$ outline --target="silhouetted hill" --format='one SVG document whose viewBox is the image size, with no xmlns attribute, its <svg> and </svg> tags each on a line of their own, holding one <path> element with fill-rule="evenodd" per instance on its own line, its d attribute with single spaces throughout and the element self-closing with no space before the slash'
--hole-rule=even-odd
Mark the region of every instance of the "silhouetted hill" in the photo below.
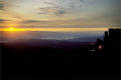
<svg viewBox="0 0 121 80">
<path fill-rule="evenodd" d="M 96 42 L 97 38 L 99 38 L 103 40 L 103 36 L 94 36 L 96 37 L 92 36 L 94 37 L 86 37 L 80 38 L 68 39 L 68 41 L 79 42 Z"/>
<path fill-rule="evenodd" d="M 52 48 L 61 49 L 68 50 L 68 49 L 72 50 L 70 49 L 75 49 L 83 47 L 87 47 L 89 42 L 81 42 L 77 41 L 65 40 L 50 40 L 36 39 L 18 39 L 20 40 L 15 40 L 7 42 L 2 43 L 5 45 L 12 46 L 16 48 L 24 45 L 24 47 L 22 48 L 29 47 L 48 47 Z M 16 46 L 17 45 L 19 46 Z"/>
</svg>

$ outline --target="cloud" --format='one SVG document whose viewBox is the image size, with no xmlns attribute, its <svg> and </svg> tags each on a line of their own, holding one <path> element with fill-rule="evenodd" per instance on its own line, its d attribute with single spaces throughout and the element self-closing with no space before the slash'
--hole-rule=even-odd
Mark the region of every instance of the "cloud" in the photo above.
<svg viewBox="0 0 121 80">
<path fill-rule="evenodd" d="M 41 21 L 36 20 L 28 20 L 26 21 L 21 22 L 24 23 L 37 23 Z"/>
<path fill-rule="evenodd" d="M 0 1 L 0 10 L 4 10 L 4 2 L 2 1 Z"/>
<path fill-rule="evenodd" d="M 56 16 L 60 16 L 64 14 L 68 13 L 64 8 L 58 7 L 46 7 L 42 8 L 39 8 L 39 12 L 40 10 L 39 14 L 51 14 Z"/>
<path fill-rule="evenodd" d="M 63 10 L 59 10 L 55 13 L 58 14 L 65 14 L 67 12 Z"/>
<path fill-rule="evenodd" d="M 83 5 L 81 4 L 83 4 L 85 0 L 57 0 L 57 5 L 64 6 L 62 7 L 69 8 L 77 8 L 81 6 Z"/>
<path fill-rule="evenodd" d="M 54 14 L 55 16 L 59 16 L 69 13 L 73 12 L 73 10 L 76 10 L 82 8 L 83 4 L 84 6 L 85 0 L 54 0 L 52 1 L 44 1 L 44 3 L 42 4 L 48 5 L 46 7 L 40 6 L 39 10 L 39 14 Z"/>
<path fill-rule="evenodd" d="M 22 21 L 21 23 L 25 24 L 29 24 L 33 23 L 31 24 L 36 23 L 41 23 L 45 24 L 46 23 L 50 23 L 52 21 L 46 21 L 42 20 L 44 21 L 38 20 L 24 20 L 26 21 Z"/>
<path fill-rule="evenodd" d="M 1 19 L 0 18 L 0 23 L 7 21 L 9 21 L 11 20 Z"/>
</svg>

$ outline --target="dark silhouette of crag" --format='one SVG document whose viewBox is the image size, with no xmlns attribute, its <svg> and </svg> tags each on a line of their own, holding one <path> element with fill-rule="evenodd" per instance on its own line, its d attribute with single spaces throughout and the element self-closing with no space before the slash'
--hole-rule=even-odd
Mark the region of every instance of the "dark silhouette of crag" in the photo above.
<svg viewBox="0 0 121 80">
<path fill-rule="evenodd" d="M 104 34 L 104 40 L 98 39 L 97 40 L 97 41 L 94 45 L 93 43 L 93 47 L 97 53 L 100 53 L 100 56 L 102 54 L 106 56 L 109 56 L 115 58 L 120 56 L 119 52 L 120 54 L 120 43 L 121 29 L 115 29 L 111 28 L 111 29 L 108 30 L 110 31 L 105 31 Z"/>
<path fill-rule="evenodd" d="M 114 65 L 115 63 L 115 66 L 119 66 L 120 64 L 119 65 L 120 61 L 119 63 L 120 59 L 120 41 L 121 33 L 121 29 L 114 29 L 112 28 L 107 31 L 105 31 L 104 36 L 104 41 L 103 41 L 99 39 L 97 39 L 96 46 L 97 44 L 96 49 L 96 50 L 98 53 L 103 52 L 100 54 L 102 54 L 109 59 L 109 63 Z M 101 44 L 102 47 L 100 47 Z M 101 49 L 101 50 L 98 49 L 102 48 Z"/>
<path fill-rule="evenodd" d="M 104 50 L 105 56 L 109 57 L 108 60 L 109 58 L 109 63 L 112 65 L 117 66 L 117 69 L 121 68 L 120 67 L 120 47 L 121 49 L 120 44 L 121 46 L 120 42 L 121 34 L 121 29 L 112 29 L 114 28 L 108 30 L 110 31 L 106 32 L 105 31 L 104 42 Z"/>
<path fill-rule="evenodd" d="M 105 32 L 104 41 L 104 45 L 105 53 L 106 51 L 108 55 L 115 56 L 119 56 L 120 48 L 120 39 L 121 33 L 121 29 L 115 29 L 111 28 L 113 29 L 109 29 L 108 33 L 107 31 Z M 108 52 L 111 53 L 113 54 L 108 54 Z"/>
<path fill-rule="evenodd" d="M 17 42 L 13 42 L 1 43 L 2 57 L 2 78 L 5 79 L 31 79 L 49 79 L 47 78 L 56 79 L 61 78 L 61 79 L 65 78 L 82 79 L 107 79 L 112 80 L 112 79 L 116 80 L 120 78 L 119 74 L 120 72 L 120 55 L 120 35 L 121 29 L 109 29 L 109 31 L 105 32 L 104 41 L 97 39 L 97 42 L 92 44 L 95 46 L 93 46 L 90 51 L 89 48 L 87 41 L 86 43 L 62 41 L 51 40 L 53 41 L 47 40 L 48 41 L 40 40 L 30 40 L 22 42 L 23 41 Z"/>
</svg>

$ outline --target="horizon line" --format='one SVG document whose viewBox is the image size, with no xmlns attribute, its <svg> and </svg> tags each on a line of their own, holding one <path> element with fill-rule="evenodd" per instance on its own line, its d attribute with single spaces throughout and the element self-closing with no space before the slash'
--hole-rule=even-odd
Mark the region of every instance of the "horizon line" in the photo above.
<svg viewBox="0 0 121 80">
<path fill-rule="evenodd" d="M 0 28 L 0 31 L 11 32 L 9 31 L 13 32 L 24 31 L 44 31 L 57 32 L 73 32 L 86 31 L 105 31 L 109 29 L 110 28 L 18 28 L 10 27 L 8 28 Z"/>
</svg>

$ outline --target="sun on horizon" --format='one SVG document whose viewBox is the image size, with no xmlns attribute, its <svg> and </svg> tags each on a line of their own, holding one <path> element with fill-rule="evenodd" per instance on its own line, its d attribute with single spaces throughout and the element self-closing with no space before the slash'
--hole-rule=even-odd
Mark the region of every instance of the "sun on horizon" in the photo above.
<svg viewBox="0 0 121 80">
<path fill-rule="evenodd" d="M 7 28 L 4 28 L 4 31 L 12 31 L 10 32 L 18 31 L 17 28 L 11 27 Z"/>
<path fill-rule="evenodd" d="M 9 31 L 14 31 L 16 29 L 13 27 L 8 28 Z"/>
</svg>

